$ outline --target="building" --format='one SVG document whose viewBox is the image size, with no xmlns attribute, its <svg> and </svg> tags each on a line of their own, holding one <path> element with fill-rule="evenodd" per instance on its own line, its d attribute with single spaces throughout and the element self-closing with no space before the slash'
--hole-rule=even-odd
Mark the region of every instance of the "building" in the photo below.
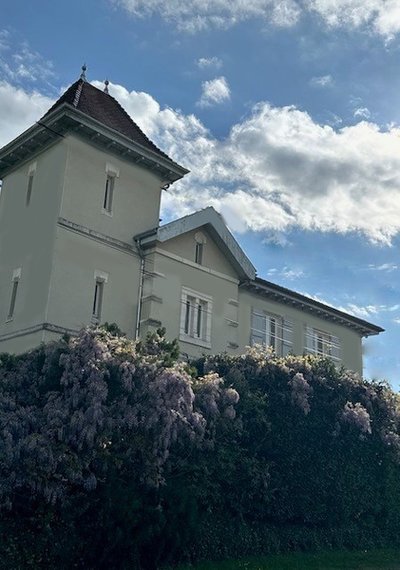
<svg viewBox="0 0 400 570">
<path fill-rule="evenodd" d="M 82 75 L 38 122 L 0 150 L 0 177 L 3 181 L 0 202 L 0 351 L 21 352 L 53 339 L 66 332 L 73 333 L 89 323 L 114 322 L 131 337 L 142 336 L 162 324 L 170 338 L 179 338 L 182 353 L 192 356 L 213 352 L 241 353 L 247 345 L 258 342 L 273 346 L 278 354 L 307 352 L 327 356 L 353 370 L 362 371 L 362 337 L 381 333 L 381 328 L 257 277 L 255 269 L 217 212 L 210 207 L 160 227 L 159 218 L 161 192 L 189 172 L 172 160 L 149 140 L 113 97 L 108 94 L 107 83 L 103 92 L 86 82 L 84 67 Z"/>
</svg>

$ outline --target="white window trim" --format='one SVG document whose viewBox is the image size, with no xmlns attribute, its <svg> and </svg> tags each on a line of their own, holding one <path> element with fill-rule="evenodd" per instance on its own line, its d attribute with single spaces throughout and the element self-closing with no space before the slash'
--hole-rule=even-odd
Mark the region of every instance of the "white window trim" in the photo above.
<svg viewBox="0 0 400 570">
<path fill-rule="evenodd" d="M 179 340 L 206 348 L 211 348 L 211 338 L 212 316 L 213 301 L 211 296 L 199 292 L 182 286 L 181 299 L 181 307 L 180 330 Z M 186 304 L 189 296 L 197 301 L 200 301 L 206 304 L 206 312 L 205 333 L 204 338 L 199 338 L 185 332 L 186 310 Z"/>
<path fill-rule="evenodd" d="M 335 356 L 332 352 L 336 349 L 339 355 L 341 352 L 341 345 L 339 337 L 321 329 L 314 327 L 305 326 L 305 351 L 310 354 L 324 358 L 329 358 L 336 362 L 341 362 L 341 356 Z M 317 345 L 319 334 L 323 340 L 323 352 L 319 351 Z M 328 351 L 324 351 L 325 347 L 327 347 Z"/>
<path fill-rule="evenodd" d="M 252 320 L 253 315 L 264 318 L 269 321 L 273 318 L 275 320 L 277 329 L 274 334 L 275 340 L 274 346 L 266 342 L 267 340 L 267 334 L 271 335 L 267 326 L 265 331 L 258 330 L 251 326 L 250 337 L 251 335 L 251 342 L 253 338 L 253 331 L 257 332 L 265 336 L 265 346 L 269 346 L 272 347 L 277 355 L 281 355 L 283 351 L 282 349 L 284 340 L 283 335 L 284 320 L 282 316 L 267 312 L 268 311 L 260 311 L 253 308 L 251 315 Z"/>
<path fill-rule="evenodd" d="M 109 274 L 103 271 L 95 270 L 94 274 L 95 292 L 98 283 L 103 283 L 102 296 L 100 302 L 100 306 L 99 315 L 93 314 L 93 306 L 92 304 L 92 309 L 91 322 L 94 324 L 99 324 L 101 320 L 101 316 L 103 307 L 104 293 L 104 285 L 108 282 Z M 94 297 L 93 299 L 93 303 L 94 305 Z"/>
<path fill-rule="evenodd" d="M 120 174 L 120 169 L 110 163 L 106 163 L 105 171 L 106 177 L 106 185 L 108 177 L 114 178 L 112 189 L 111 204 L 111 209 L 104 208 L 104 204 L 105 194 L 103 196 L 103 205 L 101 209 L 101 213 L 109 217 L 113 217 L 113 208 L 115 192 L 115 179 L 119 178 Z M 104 191 L 105 193 L 105 188 Z"/>
<path fill-rule="evenodd" d="M 10 322 L 13 321 L 15 313 L 15 308 L 18 291 L 18 286 L 15 292 L 15 297 L 14 292 L 15 284 L 18 284 L 21 278 L 22 270 L 23 269 L 20 267 L 13 270 L 11 282 L 12 285 L 10 302 L 6 319 L 6 322 Z M 12 308 L 12 313 L 11 311 Z"/>
</svg>

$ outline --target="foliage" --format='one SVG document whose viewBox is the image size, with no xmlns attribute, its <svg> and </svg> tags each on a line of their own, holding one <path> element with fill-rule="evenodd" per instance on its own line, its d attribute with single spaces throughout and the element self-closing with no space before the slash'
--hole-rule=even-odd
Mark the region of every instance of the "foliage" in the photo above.
<svg viewBox="0 0 400 570">
<path fill-rule="evenodd" d="M 330 361 L 309 356 L 277 358 L 271 351 L 255 347 L 240 356 L 220 355 L 205 357 L 194 363 L 178 363 L 178 343 L 166 341 L 162 329 L 140 342 L 132 342 L 111 325 L 107 328 L 83 330 L 77 338 L 68 338 L 19 356 L 0 355 L 0 491 L 1 517 L 0 558 L 8 568 L 147 568 L 187 560 L 227 558 L 294 550 L 383 546 L 397 543 L 400 532 L 400 398 L 386 383 L 365 381 L 344 369 L 338 370 Z"/>
<path fill-rule="evenodd" d="M 78 337 L 45 346 L 18 357 L 2 355 L 0 374 L 0 457 L 0 503 L 3 509 L 3 560 L 20 552 L 21 567 L 40 562 L 40 568 L 45 567 L 41 550 L 46 549 L 49 567 L 63 566 L 62 548 L 54 548 L 54 537 L 74 559 L 74 566 L 105 568 L 144 563 L 148 551 L 157 559 L 156 538 L 163 530 L 165 519 L 160 501 L 160 487 L 165 484 L 165 467 L 172 451 L 186 455 L 201 445 L 207 433 L 207 420 L 196 407 L 191 378 L 182 364 L 172 362 L 176 356 L 176 343 L 167 343 L 159 333 L 149 336 L 146 342 L 134 343 L 121 336 L 112 336 L 105 328 L 83 330 Z M 209 403 L 217 412 L 225 410 L 223 382 L 214 375 L 220 389 L 209 393 Z M 21 531 L 21 525 L 25 525 L 27 556 L 17 536 Z M 30 551 L 29 544 L 33 538 L 39 547 L 37 552 Z"/>
</svg>

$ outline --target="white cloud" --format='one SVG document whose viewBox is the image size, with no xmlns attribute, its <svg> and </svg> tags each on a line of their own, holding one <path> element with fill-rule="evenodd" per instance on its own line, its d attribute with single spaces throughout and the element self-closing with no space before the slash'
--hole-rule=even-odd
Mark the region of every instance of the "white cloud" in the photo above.
<svg viewBox="0 0 400 570">
<path fill-rule="evenodd" d="M 337 28 L 342 27 L 351 29 L 362 28 L 379 35 L 389 41 L 400 32 L 400 4 L 398 0 L 248 0 L 244 2 L 240 0 L 210 0 L 206 3 L 202 0 L 170 0 L 166 2 L 162 0 L 109 0 L 113 5 L 123 8 L 135 17 L 146 17 L 157 15 L 176 26 L 178 30 L 194 33 L 209 28 L 226 28 L 249 19 L 256 19 L 276 26 L 287 27 L 295 25 L 298 21 L 302 14 L 311 12 L 321 18 L 327 26 Z"/>
<path fill-rule="evenodd" d="M 313 77 L 310 82 L 311 85 L 315 87 L 320 87 L 324 88 L 325 87 L 329 87 L 333 85 L 333 79 L 331 75 L 325 75 L 323 76 Z"/>
<path fill-rule="evenodd" d="M 143 17 L 157 15 L 174 24 L 178 30 L 194 33 L 211 27 L 216 28 L 226 28 L 249 19 L 260 19 L 281 27 L 291 26 L 296 23 L 301 11 L 297 1 L 293 0 L 248 0 L 244 2 L 240 0 L 210 0 L 206 3 L 202 0 L 161 0 L 109 0 L 113 4 L 121 7 L 136 17 Z"/>
<path fill-rule="evenodd" d="M 369 120 L 371 117 L 371 113 L 368 108 L 364 107 L 360 107 L 356 109 L 355 109 L 353 114 L 355 118 L 359 118 Z"/>
<path fill-rule="evenodd" d="M 196 61 L 196 65 L 201 69 L 205 69 L 210 68 L 219 69 L 222 67 L 223 63 L 221 59 L 217 57 L 213 56 L 215 57 L 205 58 L 200 58 Z"/>
<path fill-rule="evenodd" d="M 385 263 L 380 265 L 376 265 L 370 264 L 368 267 L 369 270 L 391 272 L 396 270 L 400 268 L 397 264 L 393 263 Z"/>
<path fill-rule="evenodd" d="M 202 82 L 202 92 L 201 97 L 197 104 L 201 107 L 208 107 L 228 101 L 230 98 L 230 89 L 225 77 L 221 76 L 212 80 Z"/>
<path fill-rule="evenodd" d="M 0 82 L 0 148 L 4 145 L 20 134 L 29 127 L 43 115 L 54 102 L 52 99 L 35 91 L 28 92 L 18 87 L 13 86 L 6 82 Z"/>
<path fill-rule="evenodd" d="M 267 272 L 267 276 L 275 278 L 279 277 L 283 278 L 287 280 L 295 280 L 303 276 L 304 276 L 304 271 L 300 269 L 292 268 L 286 266 L 282 268 L 284 269 L 270 268 Z"/>
<path fill-rule="evenodd" d="M 23 84 L 35 82 L 39 81 L 46 82 L 55 76 L 52 62 L 45 59 L 37 52 L 31 49 L 27 42 L 18 42 L 8 30 L 0 30 L 0 70 L 4 79 L 13 84 Z"/>
<path fill-rule="evenodd" d="M 364 121 L 353 126 L 337 129 L 314 122 L 308 114 L 293 107 L 274 107 L 264 102 L 255 106 L 250 115 L 233 126 L 225 140 L 216 139 L 195 115 L 186 115 L 177 110 L 162 108 L 154 98 L 145 93 L 129 92 L 122 86 L 109 84 L 110 91 L 156 144 L 191 171 L 183 180 L 173 185 L 163 198 L 163 216 L 169 218 L 186 214 L 211 204 L 224 215 L 232 229 L 241 232 L 249 229 L 281 235 L 294 228 L 310 230 L 361 233 L 371 241 L 389 244 L 394 236 L 400 232 L 400 209 L 393 206 L 400 203 L 400 129 L 392 127 L 384 132 L 375 124 Z M 51 104 L 52 100 L 34 91 L 26 92 L 3 81 L 0 85 L 0 142 L 5 143 L 39 118 Z"/>
<path fill-rule="evenodd" d="M 392 39 L 400 30 L 400 5 L 398 0 L 305 0 L 305 5 L 308 9 L 317 13 L 330 27 L 344 27 L 353 28 L 368 27 L 374 32 L 388 39 Z"/>
<path fill-rule="evenodd" d="M 185 115 L 179 111 L 161 107 L 149 94 L 126 91 L 125 87 L 110 85 L 110 90 L 144 130 L 159 146 L 192 172 L 173 186 L 163 197 L 164 216 L 171 218 L 210 205 L 222 212 L 232 229 L 239 232 L 248 230 L 284 233 L 293 228 L 344 233 L 351 232 L 363 233 L 371 241 L 389 244 L 394 236 L 400 232 L 400 211 L 392 205 L 400 203 L 400 129 L 393 127 L 383 132 L 377 125 L 363 121 L 355 125 L 338 129 L 316 123 L 307 113 L 294 107 L 274 107 L 264 102 L 255 106 L 249 116 L 233 126 L 225 140 L 217 140 L 194 115 Z"/>
</svg>

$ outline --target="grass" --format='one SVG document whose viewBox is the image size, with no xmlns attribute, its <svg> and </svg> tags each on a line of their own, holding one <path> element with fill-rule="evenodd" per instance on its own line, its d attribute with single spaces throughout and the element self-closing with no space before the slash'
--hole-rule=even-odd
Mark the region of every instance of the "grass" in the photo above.
<svg viewBox="0 0 400 570">
<path fill-rule="evenodd" d="M 262 558 L 249 558 L 238 561 L 210 562 L 202 563 L 190 568 L 190 570 L 400 570 L 400 550 L 373 550 L 375 551 L 357 552 L 343 552 L 345 551 L 310 553 L 298 553 L 287 555 L 279 555 Z M 178 570 L 189 570 L 189 567 L 182 566 Z"/>
</svg>

